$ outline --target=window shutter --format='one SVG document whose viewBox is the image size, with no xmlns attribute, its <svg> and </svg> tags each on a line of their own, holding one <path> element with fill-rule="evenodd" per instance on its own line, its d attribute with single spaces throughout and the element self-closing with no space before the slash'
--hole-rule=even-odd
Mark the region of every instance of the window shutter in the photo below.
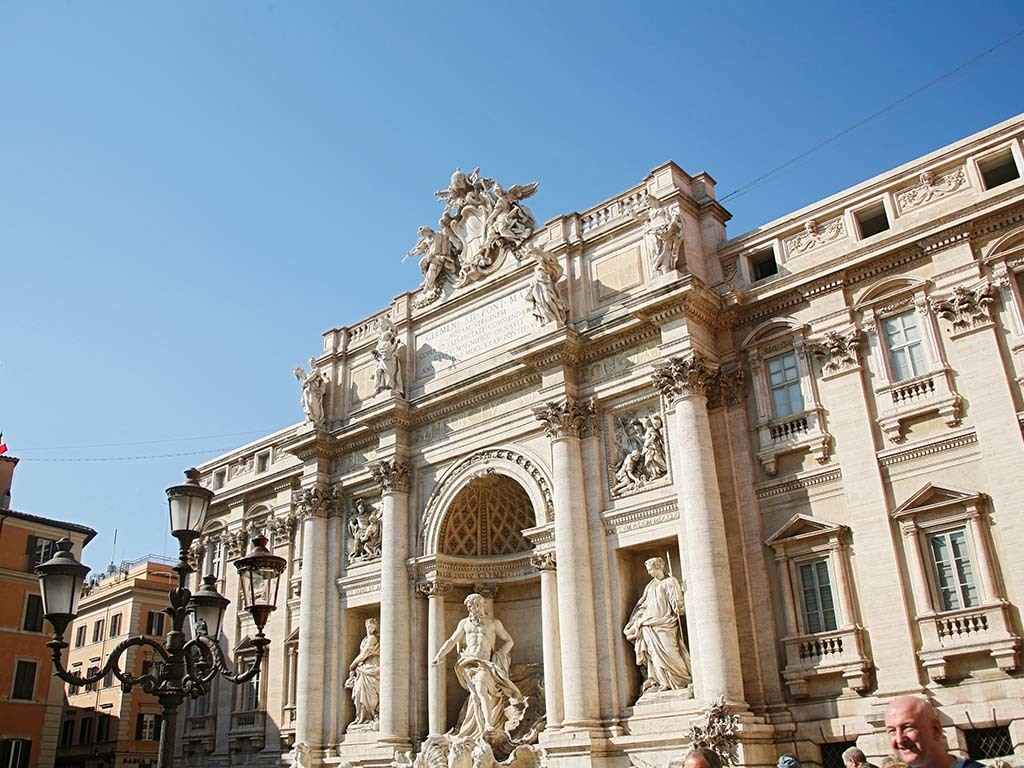
<svg viewBox="0 0 1024 768">
<path fill-rule="evenodd" d="M 31 740 L 27 739 L 23 739 L 21 742 L 21 751 L 20 751 L 18 768 L 29 768 L 29 760 L 31 752 Z"/>
<path fill-rule="evenodd" d="M 34 569 L 38 563 L 36 560 L 37 548 L 37 537 L 34 535 L 29 535 L 27 540 L 26 551 L 28 558 L 28 570 Z"/>
<path fill-rule="evenodd" d="M 143 729 L 143 720 L 144 716 L 141 713 L 137 715 L 136 729 L 135 738 L 137 741 L 142 739 Z"/>
<path fill-rule="evenodd" d="M 154 728 L 154 738 L 157 742 L 160 740 L 162 728 L 163 714 L 155 715 Z"/>
<path fill-rule="evenodd" d="M 12 739 L 5 739 L 0 742 L 0 766 L 7 766 L 9 765 L 14 742 Z"/>
</svg>

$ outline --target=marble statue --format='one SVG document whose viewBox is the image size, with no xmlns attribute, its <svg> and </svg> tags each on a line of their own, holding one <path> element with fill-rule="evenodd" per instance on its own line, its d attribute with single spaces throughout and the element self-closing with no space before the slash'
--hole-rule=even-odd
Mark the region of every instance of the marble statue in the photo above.
<svg viewBox="0 0 1024 768">
<path fill-rule="evenodd" d="M 447 654 L 457 646 L 460 648 L 455 670 L 459 683 L 469 694 L 463 717 L 454 735 L 464 738 L 477 739 L 496 732 L 512 733 L 519 724 L 528 705 L 522 694 L 509 676 L 510 656 L 513 640 L 500 621 L 489 615 L 484 597 L 473 592 L 464 601 L 469 615 L 460 621 L 452 635 L 444 642 L 431 662 L 432 666 L 439 666 Z"/>
<path fill-rule="evenodd" d="M 390 390 L 395 396 L 404 397 L 404 392 L 401 359 L 402 344 L 398 337 L 396 329 L 391 319 L 386 318 L 381 321 L 377 343 L 371 351 L 375 361 L 374 382 L 374 395 Z"/>
<path fill-rule="evenodd" d="M 652 579 L 646 586 L 642 596 L 634 608 L 624 629 L 624 634 L 634 645 L 637 665 L 645 668 L 646 677 L 641 692 L 683 689 L 691 683 L 690 657 L 682 638 L 680 617 L 684 612 L 683 589 L 679 581 L 667 573 L 665 562 L 660 556 L 645 560 L 645 566 Z"/>
<path fill-rule="evenodd" d="M 612 468 L 615 480 L 611 490 L 615 494 L 641 490 L 645 484 L 666 476 L 668 472 L 668 467 L 664 433 L 664 422 L 659 414 L 638 417 L 634 414 L 619 420 L 616 425 L 616 432 L 620 450 L 619 463 Z"/>
<path fill-rule="evenodd" d="M 534 260 L 534 269 L 527 293 L 527 301 L 531 308 L 531 313 L 540 323 L 557 322 L 561 324 L 565 323 L 568 310 L 568 306 L 558 293 L 557 284 L 564 272 L 557 258 L 539 246 L 530 245 L 524 254 Z"/>
<path fill-rule="evenodd" d="M 677 206 L 661 205 L 658 200 L 648 193 L 645 197 L 646 208 L 631 212 L 631 217 L 644 222 L 644 234 L 652 272 L 656 274 L 664 274 L 676 268 L 683 241 L 684 229 L 682 214 Z"/>
<path fill-rule="evenodd" d="M 405 257 L 423 254 L 419 267 L 425 276 L 414 302 L 416 306 L 425 306 L 440 298 L 444 281 L 451 280 L 458 289 L 477 280 L 497 268 L 506 254 L 522 247 L 536 229 L 536 221 L 531 211 L 522 202 L 537 192 L 538 182 L 512 186 L 507 189 L 490 178 L 481 176 L 478 168 L 468 174 L 457 168 L 450 180 L 448 188 L 434 193 L 445 206 L 436 231 L 429 227 L 420 227 L 418 243 Z"/>
<path fill-rule="evenodd" d="M 356 499 L 355 504 L 355 511 L 348 524 L 352 542 L 348 558 L 349 562 L 373 559 L 381 556 L 381 517 L 379 511 L 366 503 L 364 499 Z"/>
<path fill-rule="evenodd" d="M 324 419 L 324 407 L 323 403 L 329 382 L 326 374 L 317 370 L 315 357 L 309 359 L 310 372 L 307 374 L 303 367 L 296 367 L 293 372 L 301 386 L 301 404 L 307 419 L 315 424 L 321 423 Z"/>
<path fill-rule="evenodd" d="M 348 728 L 352 730 L 369 730 L 375 728 L 379 715 L 380 661 L 380 645 L 378 619 L 369 617 L 365 622 L 366 635 L 360 644 L 358 653 L 349 666 L 350 673 L 344 684 L 345 688 L 350 689 L 356 712 L 355 718 Z"/>
</svg>

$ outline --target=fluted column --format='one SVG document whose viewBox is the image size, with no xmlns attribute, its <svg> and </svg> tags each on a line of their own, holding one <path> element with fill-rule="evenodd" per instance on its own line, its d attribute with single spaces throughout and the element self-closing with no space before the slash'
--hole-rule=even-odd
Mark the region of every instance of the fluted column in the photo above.
<svg viewBox="0 0 1024 768">
<path fill-rule="evenodd" d="M 724 384 L 716 368 L 695 356 L 673 358 L 655 370 L 653 380 L 665 399 L 669 410 L 670 435 L 675 467 L 681 528 L 679 536 L 686 563 L 686 614 L 694 668 L 693 673 L 696 698 L 706 704 L 723 695 L 727 702 L 744 703 L 739 644 L 728 558 L 728 547 L 707 407 L 709 391 L 720 389 Z"/>
<path fill-rule="evenodd" d="M 556 581 L 559 619 L 564 718 L 562 726 L 589 726 L 597 721 L 599 704 L 595 613 L 580 435 L 590 430 L 593 417 L 593 404 L 580 402 L 570 398 L 560 403 L 549 403 L 535 410 L 536 417 L 545 423 L 552 447 L 554 523 L 556 558 L 564 567 Z"/>
<path fill-rule="evenodd" d="M 436 579 L 418 583 L 416 591 L 428 598 L 428 662 L 434 658 L 447 637 L 445 622 L 445 597 L 451 590 L 451 583 Z M 428 719 L 429 735 L 441 735 L 447 730 L 446 705 L 446 666 L 443 661 L 438 666 L 428 665 Z"/>
<path fill-rule="evenodd" d="M 382 490 L 381 620 L 380 733 L 383 740 L 409 741 L 410 705 L 410 617 L 411 584 L 406 568 L 408 553 L 408 464 L 400 459 L 389 459 L 370 466 L 371 475 Z"/>
<path fill-rule="evenodd" d="M 327 547 L 328 543 L 328 518 L 335 510 L 335 496 L 333 489 L 311 488 L 302 492 L 296 499 L 296 507 L 303 525 L 302 574 L 300 605 L 300 643 L 297 667 L 296 714 L 296 743 L 308 746 L 315 758 L 325 746 L 324 719 L 325 636 L 322 620 L 327 611 L 328 577 Z"/>
<path fill-rule="evenodd" d="M 545 704 L 547 727 L 552 728 L 560 725 L 563 717 L 562 690 L 562 670 L 560 652 L 556 566 L 556 560 L 554 552 L 544 552 L 532 555 L 531 562 L 540 573 L 541 601 L 542 642 L 545 688 Z"/>
</svg>

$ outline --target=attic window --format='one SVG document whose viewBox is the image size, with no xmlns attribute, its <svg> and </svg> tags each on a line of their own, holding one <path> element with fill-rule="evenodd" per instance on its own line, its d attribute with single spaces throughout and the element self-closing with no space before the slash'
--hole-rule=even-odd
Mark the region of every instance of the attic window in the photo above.
<svg viewBox="0 0 1024 768">
<path fill-rule="evenodd" d="M 779 268 L 775 258 L 774 249 L 768 248 L 750 256 L 750 264 L 753 281 L 759 281 L 778 274 Z"/>
<path fill-rule="evenodd" d="M 1013 156 L 1009 149 L 997 155 L 977 163 L 986 189 L 991 189 L 1019 178 L 1020 174 L 1015 163 Z"/>
<path fill-rule="evenodd" d="M 884 205 L 880 203 L 855 213 L 855 216 L 860 233 L 861 238 L 867 238 L 890 229 L 890 225 L 887 216 Z"/>
<path fill-rule="evenodd" d="M 225 483 L 226 483 L 227 473 L 226 469 L 216 471 L 214 474 L 213 485 L 214 490 L 218 490 L 224 487 Z"/>
</svg>

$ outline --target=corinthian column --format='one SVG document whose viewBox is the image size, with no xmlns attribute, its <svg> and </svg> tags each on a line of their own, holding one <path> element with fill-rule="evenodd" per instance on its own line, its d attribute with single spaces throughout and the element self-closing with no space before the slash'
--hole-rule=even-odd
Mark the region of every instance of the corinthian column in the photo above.
<svg viewBox="0 0 1024 768">
<path fill-rule="evenodd" d="M 535 416 L 545 424 L 552 445 L 554 526 L 556 558 L 563 566 L 556 581 L 561 655 L 564 726 L 589 726 L 598 720 L 598 689 L 596 623 L 580 438 L 591 426 L 594 410 L 592 402 L 580 402 L 570 398 L 561 403 L 551 402 L 535 410 Z"/>
<path fill-rule="evenodd" d="M 722 383 L 716 368 L 695 356 L 672 358 L 654 371 L 653 380 L 667 404 L 681 527 L 679 537 L 684 556 L 686 577 L 686 615 L 692 655 L 695 696 L 705 705 L 724 695 L 727 702 L 744 703 L 740 663 L 740 654 L 728 557 L 728 549 L 707 407 L 709 391 L 719 389 Z"/>
<path fill-rule="evenodd" d="M 540 573 L 543 664 L 544 668 L 546 721 L 549 728 L 557 727 L 562 722 L 562 672 L 559 642 L 558 598 L 557 594 L 556 561 L 554 552 L 543 552 L 532 555 L 531 562 Z"/>
<path fill-rule="evenodd" d="M 327 548 L 328 544 L 328 517 L 334 513 L 336 500 L 333 488 L 314 488 L 301 492 L 296 499 L 296 508 L 303 525 L 302 559 L 302 575 L 300 601 L 300 643 L 297 667 L 296 724 L 296 744 L 308 746 L 315 762 L 326 744 L 324 716 L 325 686 L 325 657 L 326 651 L 323 621 L 327 612 L 328 576 Z"/>
<path fill-rule="evenodd" d="M 428 660 L 432 660 L 447 637 L 445 622 L 445 596 L 453 589 L 450 583 L 436 579 L 418 583 L 417 591 L 428 598 Z M 428 719 L 429 735 L 442 735 L 446 730 L 446 694 L 445 677 L 446 667 L 443 662 L 437 666 L 429 665 L 428 670 Z"/>
<path fill-rule="evenodd" d="M 406 565 L 408 554 L 408 464 L 400 459 L 390 459 L 370 465 L 370 472 L 382 492 L 382 526 L 380 652 L 381 675 L 380 680 L 380 735 L 383 740 L 409 741 L 410 705 L 410 611 L 411 587 Z"/>
</svg>

